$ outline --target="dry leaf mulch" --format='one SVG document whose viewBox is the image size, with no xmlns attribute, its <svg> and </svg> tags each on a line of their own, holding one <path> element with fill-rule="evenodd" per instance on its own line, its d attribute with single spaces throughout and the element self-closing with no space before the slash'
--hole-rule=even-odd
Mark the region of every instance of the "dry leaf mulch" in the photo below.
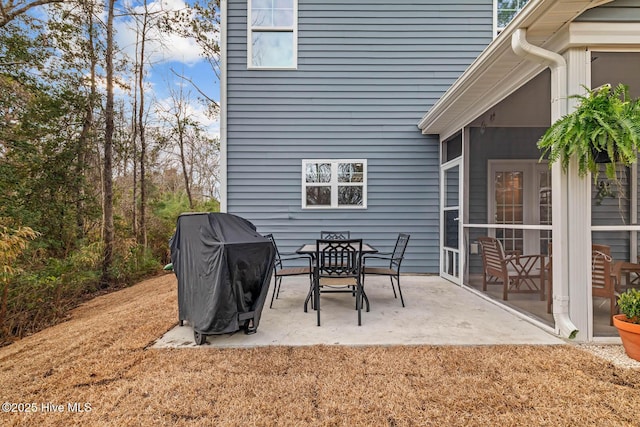
<svg viewBox="0 0 640 427">
<path fill-rule="evenodd" d="M 36 410 L 31 413 L 1 412 L 0 425 L 115 425 L 213 425 L 220 426 L 323 425 L 454 426 L 458 425 L 507 426 L 627 426 L 640 425 L 640 371 L 619 368 L 574 346 L 434 346 L 348 347 L 326 346 L 296 347 L 266 347 L 250 349 L 150 349 L 149 345 L 177 322 L 176 278 L 169 274 L 93 300 L 76 309 L 69 320 L 0 349 L 0 380 L 2 401 L 12 403 L 15 411 Z"/>
</svg>

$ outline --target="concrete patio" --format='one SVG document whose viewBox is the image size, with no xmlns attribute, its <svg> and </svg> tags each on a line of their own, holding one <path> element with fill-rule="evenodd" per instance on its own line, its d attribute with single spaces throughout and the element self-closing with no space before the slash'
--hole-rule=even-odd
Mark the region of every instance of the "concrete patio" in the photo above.
<svg viewBox="0 0 640 427">
<path fill-rule="evenodd" d="M 406 307 L 402 308 L 400 299 L 394 299 L 388 277 L 367 277 L 366 289 L 371 305 L 371 312 L 362 312 L 362 326 L 357 326 L 357 313 L 354 308 L 354 299 L 349 294 L 322 294 L 321 299 L 321 327 L 316 325 L 316 312 L 310 309 L 306 314 L 303 310 L 303 304 L 308 288 L 308 282 L 303 278 L 284 278 L 280 294 L 270 310 L 271 288 L 256 334 L 246 335 L 241 331 L 234 334 L 208 336 L 204 348 L 250 347 L 275 345 L 300 346 L 320 344 L 337 345 L 484 345 L 507 344 L 564 344 L 562 340 L 502 308 L 483 299 L 472 293 L 436 276 L 402 276 L 401 281 Z M 185 326 L 177 326 L 171 329 L 154 344 L 156 348 L 179 347 L 195 347 L 192 328 L 185 322 Z"/>
</svg>

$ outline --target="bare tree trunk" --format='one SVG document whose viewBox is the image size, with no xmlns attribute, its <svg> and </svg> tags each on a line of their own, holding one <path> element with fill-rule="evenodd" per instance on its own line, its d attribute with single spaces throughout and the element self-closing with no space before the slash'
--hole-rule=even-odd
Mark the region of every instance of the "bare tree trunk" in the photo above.
<svg viewBox="0 0 640 427">
<path fill-rule="evenodd" d="M 94 7 L 92 1 L 84 3 L 86 17 L 88 20 L 88 43 L 90 63 L 90 92 L 85 109 L 85 113 L 82 130 L 80 135 L 77 155 L 76 176 L 80 178 L 77 189 L 76 214 L 76 238 L 83 238 L 85 231 L 85 219 L 84 204 L 85 194 L 84 187 L 85 183 L 84 181 L 86 166 L 87 148 L 89 145 L 89 140 L 94 130 L 94 109 L 97 95 L 96 80 L 96 73 L 97 61 L 94 40 L 95 31 L 93 19 Z"/>
<path fill-rule="evenodd" d="M 113 262 L 114 232 L 113 203 L 113 182 L 112 169 L 114 122 L 114 118 L 113 61 L 114 49 L 113 30 L 114 10 L 115 0 L 108 0 L 108 8 L 106 48 L 105 57 L 106 79 L 105 130 L 104 153 L 104 181 L 103 232 L 104 250 L 102 268 L 102 275 L 100 281 L 101 287 L 106 287 L 112 282 L 111 269 Z"/>
<path fill-rule="evenodd" d="M 214 141 L 206 137 L 199 122 L 190 117 L 189 109 L 190 101 L 190 92 L 185 93 L 184 88 L 178 84 L 177 88 L 172 86 L 168 87 L 171 103 L 159 116 L 167 125 L 168 131 L 166 139 L 172 147 L 171 151 L 178 149 L 177 155 L 182 176 L 184 188 L 187 194 L 190 209 L 192 210 L 202 191 L 202 180 L 204 175 L 203 168 L 198 168 L 197 173 L 194 166 L 199 163 L 207 165 L 207 170 L 211 170 L 209 149 L 205 146 L 215 145 Z"/>
<path fill-rule="evenodd" d="M 131 135 L 132 157 L 133 162 L 132 181 L 132 232 L 134 237 L 138 240 L 138 230 L 137 215 L 138 195 L 137 190 L 138 182 L 137 177 L 138 171 L 137 164 L 138 160 L 137 141 L 137 119 L 138 85 L 134 84 L 134 101 L 132 111 L 131 123 L 132 129 Z M 136 34 L 136 44 L 134 81 L 137 81 L 139 71 L 138 54 L 138 34 Z"/>
<path fill-rule="evenodd" d="M 184 144 L 185 146 L 184 135 L 185 131 L 184 126 L 182 119 L 178 113 L 177 118 L 178 137 L 180 156 L 185 184 L 185 188 L 187 193 L 189 204 L 190 209 L 193 210 L 194 206 L 191 192 L 191 188 L 190 183 L 185 156 L 185 151 Z M 177 110 L 180 112 L 182 106 Z"/>
<path fill-rule="evenodd" d="M 144 60 L 146 36 L 146 32 L 148 21 L 148 14 L 146 0 L 145 2 L 145 13 L 143 19 L 143 23 L 141 35 L 140 60 L 139 67 L 138 84 L 140 104 L 139 106 L 138 127 L 140 138 L 140 226 L 139 230 L 142 244 L 147 247 L 146 217 L 146 205 L 147 201 L 146 182 L 146 170 L 145 166 L 146 160 L 146 143 L 144 121 Z"/>
</svg>

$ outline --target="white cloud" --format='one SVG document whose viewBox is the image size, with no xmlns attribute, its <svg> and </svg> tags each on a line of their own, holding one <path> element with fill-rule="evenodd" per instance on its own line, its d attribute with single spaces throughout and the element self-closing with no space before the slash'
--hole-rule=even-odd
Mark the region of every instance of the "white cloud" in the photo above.
<svg viewBox="0 0 640 427">
<path fill-rule="evenodd" d="M 212 118 L 207 115 L 206 107 L 199 102 L 191 98 L 185 107 L 187 116 L 192 120 L 196 121 L 201 124 L 204 129 L 206 129 L 208 135 L 212 137 L 219 136 L 220 130 L 220 125 L 218 117 Z M 158 115 L 158 111 L 167 111 L 172 110 L 174 105 L 171 97 L 167 97 L 156 100 L 156 110 L 155 115 Z"/>
<path fill-rule="evenodd" d="M 153 64 L 176 61 L 188 64 L 192 64 L 202 60 L 200 47 L 191 39 L 180 37 L 174 34 L 167 34 L 160 31 L 155 23 L 148 24 L 145 46 L 145 53 L 147 64 Z M 137 34 L 141 30 L 144 5 L 137 4 L 128 6 L 131 10 L 141 15 L 136 17 L 123 17 L 115 22 L 117 45 L 133 61 L 135 57 Z M 182 0 L 162 0 L 149 3 L 147 8 L 151 15 L 161 11 L 176 11 L 186 8 L 186 3 Z M 157 18 L 152 17 L 155 21 Z"/>
</svg>

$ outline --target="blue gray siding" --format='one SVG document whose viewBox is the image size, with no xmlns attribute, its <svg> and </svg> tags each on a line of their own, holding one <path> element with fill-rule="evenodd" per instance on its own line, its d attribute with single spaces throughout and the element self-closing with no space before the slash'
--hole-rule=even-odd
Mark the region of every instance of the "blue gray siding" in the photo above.
<svg viewBox="0 0 640 427">
<path fill-rule="evenodd" d="M 361 237 L 382 250 L 391 250 L 399 231 L 411 234 L 403 271 L 437 273 L 439 258 L 439 196 L 438 141 L 421 135 L 416 123 L 492 39 L 492 0 L 443 1 L 319 0 L 299 0 L 298 39 L 298 70 L 246 70 L 246 0 L 228 0 L 228 144 L 228 211 L 251 220 L 262 233 L 273 232 L 281 250 L 288 251 L 317 238 L 321 229 L 350 229 L 355 237 Z M 368 159 L 368 209 L 340 210 L 301 210 L 301 160 L 324 159 Z"/>
</svg>

